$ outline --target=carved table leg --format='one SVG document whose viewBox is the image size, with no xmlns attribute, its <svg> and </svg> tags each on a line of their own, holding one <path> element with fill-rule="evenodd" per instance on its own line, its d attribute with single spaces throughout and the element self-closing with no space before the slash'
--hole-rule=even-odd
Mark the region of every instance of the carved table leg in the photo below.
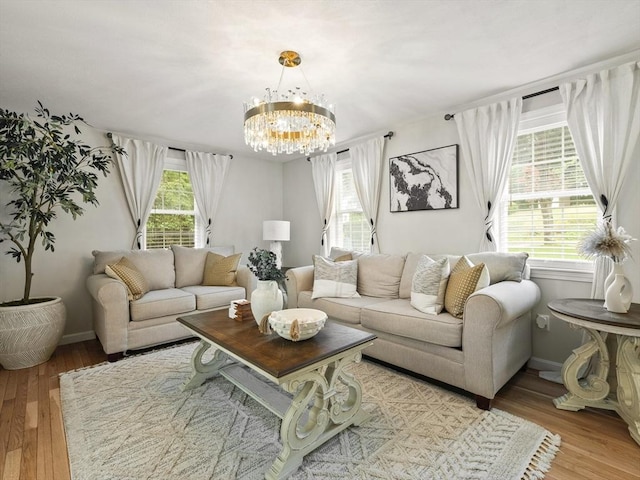
<svg viewBox="0 0 640 480">
<path fill-rule="evenodd" d="M 208 379 L 217 375 L 220 369 L 227 361 L 229 357 L 225 353 L 218 349 L 215 351 L 211 360 L 205 363 L 202 362 L 202 358 L 205 352 L 212 347 L 209 343 L 201 340 L 199 344 L 194 351 L 191 360 L 192 370 L 191 375 L 184 383 L 182 387 L 183 391 L 192 389 L 202 385 Z"/>
<path fill-rule="evenodd" d="M 617 371 L 618 387 L 617 391 L 618 411 L 619 415 L 624 419 L 629 426 L 629 430 L 632 438 L 640 445 L 640 337 L 630 337 L 622 335 L 618 335 L 617 364 Z"/>
<path fill-rule="evenodd" d="M 305 455 L 351 425 L 359 425 L 368 419 L 369 415 L 361 409 L 362 393 L 361 385 L 355 377 L 345 372 L 344 368 L 351 363 L 360 361 L 362 353 L 358 353 L 333 362 L 324 369 L 320 368 L 303 374 L 282 386 L 287 391 L 294 394 L 293 400 L 282 421 L 280 430 L 283 448 L 265 476 L 269 480 L 285 478 L 299 468 Z M 346 386 L 346 391 L 337 391 L 339 384 Z"/>
<path fill-rule="evenodd" d="M 609 369 L 609 352 L 605 343 L 606 333 L 602 335 L 599 331 L 585 328 L 586 332 L 590 335 L 591 340 L 574 350 L 572 354 L 565 362 L 562 369 L 563 382 L 569 393 L 554 399 L 554 403 L 557 408 L 566 410 L 577 411 L 589 406 L 615 410 L 617 405 L 608 398 L 610 391 L 610 386 L 607 380 Z M 592 356 L 597 354 L 599 358 L 594 373 L 589 374 L 587 378 L 582 380 L 578 378 L 580 369 L 588 363 Z"/>
</svg>

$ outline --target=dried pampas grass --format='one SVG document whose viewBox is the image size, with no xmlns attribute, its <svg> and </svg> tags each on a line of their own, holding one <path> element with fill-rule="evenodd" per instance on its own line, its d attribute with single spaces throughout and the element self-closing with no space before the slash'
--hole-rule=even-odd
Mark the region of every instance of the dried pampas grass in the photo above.
<svg viewBox="0 0 640 480">
<path fill-rule="evenodd" d="M 579 243 L 578 248 L 579 253 L 589 258 L 604 256 L 610 257 L 615 263 L 619 263 L 632 254 L 629 243 L 635 239 L 628 235 L 622 226 L 614 229 L 609 221 L 603 220 L 598 223 L 595 230 L 589 234 Z"/>
</svg>

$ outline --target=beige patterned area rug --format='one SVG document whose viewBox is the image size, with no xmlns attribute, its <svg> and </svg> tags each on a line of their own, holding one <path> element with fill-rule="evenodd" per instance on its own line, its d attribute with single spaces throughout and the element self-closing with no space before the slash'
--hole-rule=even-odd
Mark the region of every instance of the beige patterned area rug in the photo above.
<svg viewBox="0 0 640 480">
<path fill-rule="evenodd" d="M 281 449 L 278 418 L 223 378 L 218 377 L 189 392 L 182 392 L 180 386 L 190 372 L 190 356 L 196 344 L 189 344 L 63 374 L 60 378 L 62 405 L 72 478 L 76 480 L 140 480 L 261 479 Z M 351 427 L 305 457 L 303 465 L 290 479 L 444 479 L 483 479 L 498 480 L 543 478 L 558 449 L 560 438 L 534 424 L 496 409 L 488 412 L 477 409 L 473 400 L 369 362 L 365 361 L 351 368 L 363 384 L 365 409 L 371 413 L 371 419 L 360 427 Z"/>
</svg>

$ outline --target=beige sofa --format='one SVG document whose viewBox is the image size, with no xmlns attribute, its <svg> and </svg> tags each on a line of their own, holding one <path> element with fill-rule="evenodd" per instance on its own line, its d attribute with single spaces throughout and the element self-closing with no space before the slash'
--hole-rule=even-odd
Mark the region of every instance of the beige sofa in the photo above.
<svg viewBox="0 0 640 480">
<path fill-rule="evenodd" d="M 466 255 L 473 264 L 485 263 L 489 272 L 490 285 L 475 292 L 466 300 L 462 318 L 457 318 L 444 311 L 436 315 L 420 312 L 410 304 L 412 281 L 421 254 L 410 253 L 406 255 L 366 255 L 358 257 L 357 288 L 362 296 L 355 298 L 312 298 L 314 282 L 314 266 L 307 266 L 289 269 L 287 273 L 288 308 L 314 308 L 324 311 L 332 321 L 374 333 L 378 338 L 364 351 L 365 355 L 402 368 L 449 384 L 475 394 L 478 408 L 489 409 L 496 393 L 531 357 L 531 311 L 540 299 L 540 291 L 536 284 L 527 279 L 526 254 L 514 255 L 485 252 Z M 447 255 L 451 267 L 461 256 Z M 428 255 L 436 261 L 443 255 Z M 331 252 L 334 258 L 344 252 Z"/>
<path fill-rule="evenodd" d="M 245 298 L 255 289 L 255 278 L 248 268 L 243 266 L 238 267 L 235 284 L 227 286 L 203 286 L 204 270 L 207 253 L 212 252 L 227 256 L 233 254 L 234 247 L 214 247 L 210 249 L 199 249 L 174 246 L 170 249 L 163 249 L 127 251 L 93 251 L 94 261 L 93 274 L 87 278 L 86 284 L 92 298 L 94 330 L 110 361 L 118 360 L 128 351 L 186 338 L 192 335 L 175 319 L 181 316 L 229 307 L 230 301 Z M 105 274 L 105 267 L 117 262 L 124 257 L 130 261 L 144 277 L 150 290 L 137 300 L 129 300 L 127 287 L 124 283 Z"/>
</svg>

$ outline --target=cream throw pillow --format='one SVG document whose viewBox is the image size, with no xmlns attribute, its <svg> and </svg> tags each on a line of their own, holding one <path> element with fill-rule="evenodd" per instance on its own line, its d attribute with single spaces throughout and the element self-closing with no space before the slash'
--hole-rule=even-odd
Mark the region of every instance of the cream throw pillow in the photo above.
<svg viewBox="0 0 640 480">
<path fill-rule="evenodd" d="M 242 254 L 240 253 L 228 256 L 220 255 L 209 251 L 206 258 L 202 285 L 209 286 L 230 286 L 236 284 L 236 274 L 239 262 Z"/>
<path fill-rule="evenodd" d="M 107 264 L 105 267 L 105 272 L 109 277 L 120 280 L 126 285 L 128 293 L 128 300 L 137 300 L 150 290 L 148 283 L 145 278 L 132 262 L 125 257 L 122 257 L 117 263 L 111 264 Z"/>
<path fill-rule="evenodd" d="M 314 255 L 313 259 L 314 265 L 314 282 L 312 295 L 312 299 L 327 297 L 349 298 L 360 296 L 357 291 L 357 283 L 358 261 L 354 260 L 335 262 L 318 255 Z"/>
<path fill-rule="evenodd" d="M 442 310 L 444 306 L 444 301 L 449 273 L 449 263 L 447 258 L 443 258 L 437 261 L 423 254 L 418 263 L 413 277 L 410 302 L 413 307 L 422 312 L 432 314 L 439 314 Z"/>
<path fill-rule="evenodd" d="M 452 315 L 458 318 L 462 318 L 465 304 L 469 296 L 476 291 L 478 283 L 483 273 L 485 266 L 483 263 L 471 267 L 467 265 L 468 260 L 463 257 L 456 264 L 450 274 L 446 290 L 444 308 Z"/>
</svg>

